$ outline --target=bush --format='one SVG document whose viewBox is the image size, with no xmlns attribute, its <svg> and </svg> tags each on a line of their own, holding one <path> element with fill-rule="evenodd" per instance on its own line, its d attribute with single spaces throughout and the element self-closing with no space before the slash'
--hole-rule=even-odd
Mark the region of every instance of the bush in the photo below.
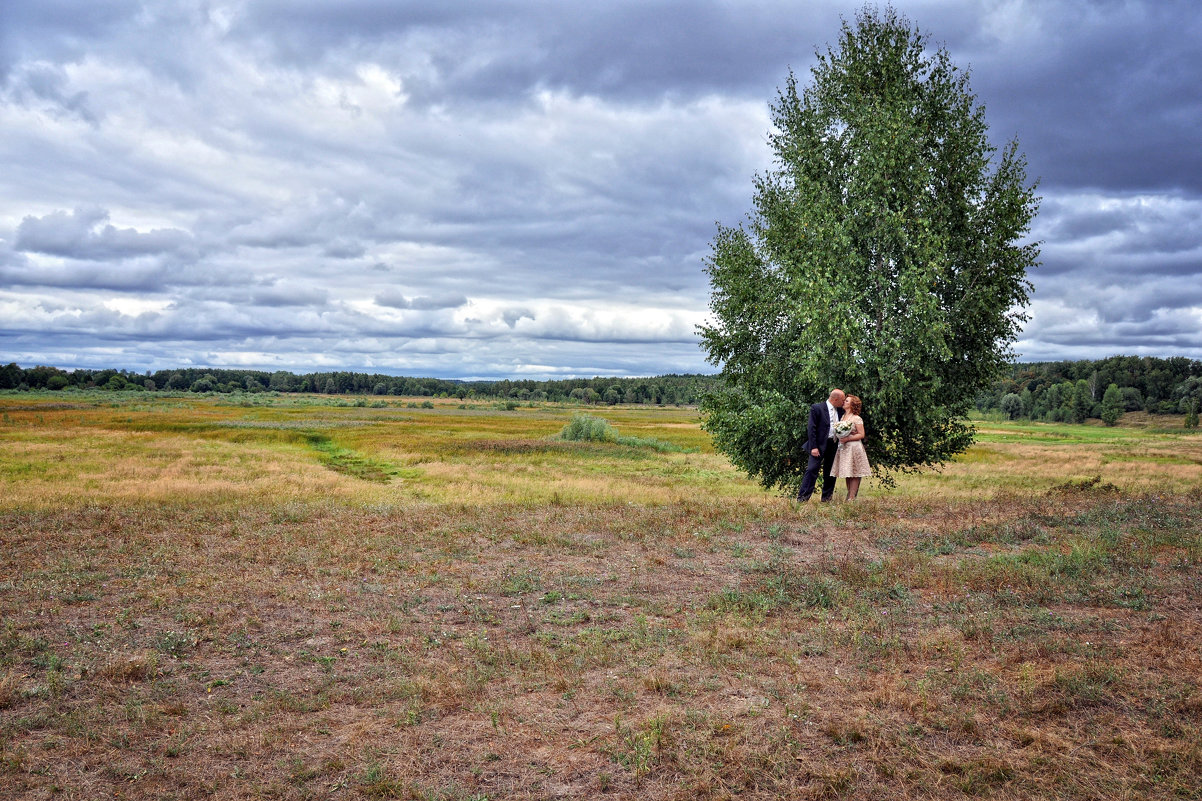
<svg viewBox="0 0 1202 801">
<path fill-rule="evenodd" d="M 617 430 L 606 420 L 585 414 L 576 414 L 571 420 L 561 431 L 559 435 L 561 439 L 571 441 L 610 442 L 616 442 L 618 438 Z"/>
<path fill-rule="evenodd" d="M 1010 420 L 1014 420 L 1021 416 L 1023 412 L 1023 405 L 1021 397 L 1017 394 L 1013 393 L 1007 393 L 1001 400 L 1000 405 L 1000 409 Z"/>
<path fill-rule="evenodd" d="M 1126 387 L 1121 390 L 1122 398 L 1125 411 L 1142 411 L 1144 402 L 1142 394 L 1138 388 L 1130 387 Z"/>
</svg>

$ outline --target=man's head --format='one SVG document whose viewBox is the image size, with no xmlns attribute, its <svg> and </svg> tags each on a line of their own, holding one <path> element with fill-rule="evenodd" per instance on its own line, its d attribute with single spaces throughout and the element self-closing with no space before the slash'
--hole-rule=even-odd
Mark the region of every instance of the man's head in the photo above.
<svg viewBox="0 0 1202 801">
<path fill-rule="evenodd" d="M 831 392 L 827 401 L 835 408 L 842 408 L 846 394 L 840 389 L 835 388 Z"/>
</svg>

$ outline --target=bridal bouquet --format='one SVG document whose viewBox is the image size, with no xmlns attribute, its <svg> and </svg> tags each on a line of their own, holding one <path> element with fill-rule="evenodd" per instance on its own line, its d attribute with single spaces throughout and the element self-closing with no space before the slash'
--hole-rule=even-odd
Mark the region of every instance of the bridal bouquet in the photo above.
<svg viewBox="0 0 1202 801">
<path fill-rule="evenodd" d="M 835 424 L 834 429 L 835 435 L 837 438 L 841 438 L 852 435 L 855 431 L 855 424 L 850 421 L 840 421 Z"/>
</svg>

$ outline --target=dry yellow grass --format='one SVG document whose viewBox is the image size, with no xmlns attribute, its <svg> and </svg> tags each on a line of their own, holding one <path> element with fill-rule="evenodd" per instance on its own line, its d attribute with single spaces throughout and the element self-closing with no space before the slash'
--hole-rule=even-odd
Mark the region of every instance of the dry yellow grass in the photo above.
<svg viewBox="0 0 1202 801">
<path fill-rule="evenodd" d="M 12 504 L 53 506 L 120 499 L 262 502 L 316 498 L 371 503 L 440 502 L 501 503 L 600 502 L 672 503 L 698 496 L 750 504 L 773 503 L 710 448 L 693 411 L 615 407 L 599 410 L 626 435 L 656 438 L 696 452 L 678 453 L 560 443 L 551 439 L 574 412 L 566 408 L 462 409 L 444 400 L 434 409 L 411 409 L 399 404 L 378 408 L 299 404 L 246 406 L 200 399 L 103 403 L 82 399 L 69 404 L 10 395 L 0 399 L 5 457 L 0 473 L 0 490 Z M 1097 476 L 1127 491 L 1181 491 L 1202 484 L 1202 437 L 1129 428 L 981 425 L 981 443 L 939 471 L 901 477 L 897 489 L 884 494 L 870 479 L 862 490 L 864 497 L 938 495 L 971 499 L 1003 492 L 1042 490 L 1064 482 Z M 366 482 L 354 474 L 329 469 L 332 460 L 305 437 L 315 436 L 324 443 L 377 462 L 392 475 L 387 483 Z"/>
<path fill-rule="evenodd" d="M 940 474 L 906 477 L 891 495 L 874 488 L 864 503 L 804 507 L 760 491 L 711 451 L 690 410 L 601 409 L 623 434 L 668 440 L 695 453 L 552 442 L 571 409 L 342 408 L 294 399 L 246 407 L 200 399 L 118 404 L 0 395 L 0 514 L 0 793 L 15 797 L 540 799 L 545 798 L 1190 798 L 1202 787 L 1202 612 L 1202 496 L 1193 477 L 1200 437 L 1135 430 L 989 425 L 975 449 Z M 1097 475 L 1098 485 L 1061 486 Z"/>
</svg>

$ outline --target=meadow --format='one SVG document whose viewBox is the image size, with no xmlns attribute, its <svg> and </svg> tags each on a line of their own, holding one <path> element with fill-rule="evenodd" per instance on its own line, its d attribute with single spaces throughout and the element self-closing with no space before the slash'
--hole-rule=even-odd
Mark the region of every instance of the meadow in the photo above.
<svg viewBox="0 0 1202 801">
<path fill-rule="evenodd" d="M 578 407 L 264 394 L 220 397 L 57 392 L 0 395 L 0 798 L 336 798 L 469 799 L 1202 798 L 1202 438 L 1173 418 L 1127 415 L 1118 428 L 979 421 L 978 444 L 944 470 L 901 476 L 892 490 L 868 481 L 858 502 L 800 506 L 751 483 L 713 450 L 693 409 L 621 406 L 590 409 L 619 429 L 619 442 L 572 442 L 556 438 Z"/>
</svg>

